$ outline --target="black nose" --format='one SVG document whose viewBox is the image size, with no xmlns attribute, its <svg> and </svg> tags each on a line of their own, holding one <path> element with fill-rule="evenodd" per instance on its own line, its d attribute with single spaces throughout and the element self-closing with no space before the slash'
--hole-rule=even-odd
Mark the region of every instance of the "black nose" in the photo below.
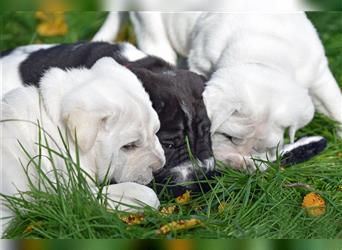
<svg viewBox="0 0 342 250">
<path fill-rule="evenodd" d="M 215 162 L 214 159 L 210 159 L 210 160 L 203 162 L 197 166 L 188 165 L 178 166 L 168 169 L 163 170 L 156 175 L 155 176 L 155 181 L 157 189 L 157 192 L 161 192 L 161 190 L 166 189 L 171 196 L 176 197 L 188 191 L 192 191 L 193 193 L 204 192 L 208 192 L 215 185 L 214 178 L 220 175 L 220 172 L 214 170 L 214 166 Z"/>
</svg>

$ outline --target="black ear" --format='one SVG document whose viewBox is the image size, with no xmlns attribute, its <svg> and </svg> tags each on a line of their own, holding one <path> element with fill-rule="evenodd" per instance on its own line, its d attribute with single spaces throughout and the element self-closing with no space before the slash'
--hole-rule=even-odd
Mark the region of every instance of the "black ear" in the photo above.
<svg viewBox="0 0 342 250">
<path fill-rule="evenodd" d="M 162 59 L 157 57 L 152 56 L 148 56 L 146 57 L 141 59 L 133 62 L 131 62 L 128 64 L 128 68 L 133 68 L 131 69 L 138 68 L 142 68 L 147 69 L 153 72 L 157 72 L 161 71 L 170 70 L 174 69 L 174 67 Z"/>
</svg>

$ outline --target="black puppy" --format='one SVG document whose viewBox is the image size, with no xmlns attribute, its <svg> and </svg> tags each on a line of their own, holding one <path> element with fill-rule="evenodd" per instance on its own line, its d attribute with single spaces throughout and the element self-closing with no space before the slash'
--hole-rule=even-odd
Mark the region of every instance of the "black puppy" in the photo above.
<svg viewBox="0 0 342 250">
<path fill-rule="evenodd" d="M 160 172 L 155 175 L 156 182 L 165 185 L 166 181 L 170 184 L 169 189 L 174 195 L 178 195 L 187 190 L 198 190 L 199 186 L 195 182 L 189 183 L 197 179 L 203 179 L 211 176 L 214 171 L 215 164 L 211 147 L 210 124 L 202 97 L 205 81 L 204 77 L 189 71 L 174 68 L 160 58 L 142 55 L 137 59 L 137 54 L 142 53 L 130 44 L 112 44 L 101 42 L 94 43 L 80 43 L 56 45 L 42 48 L 38 47 L 33 49 L 24 47 L 18 48 L 28 55 L 19 64 L 19 73 L 23 84 L 39 87 L 39 80 L 47 69 L 54 67 L 65 69 L 69 68 L 82 67 L 90 68 L 99 59 L 103 57 L 111 57 L 119 63 L 126 66 L 139 78 L 150 97 L 152 104 L 160 119 L 161 127 L 157 135 L 164 149 L 166 158 L 166 165 Z M 4 54 L 8 56 L 19 51 L 14 50 Z M 188 183 L 184 185 L 175 185 L 175 184 Z M 188 155 L 193 155 L 192 161 Z"/>
<path fill-rule="evenodd" d="M 205 78 L 189 71 L 177 69 L 171 66 L 159 58 L 153 57 L 149 57 L 130 63 L 125 64 L 142 82 L 146 90 L 149 94 L 154 108 L 157 112 L 161 123 L 161 128 L 157 134 L 165 152 L 166 160 L 166 166 L 158 173 L 155 176 L 157 183 L 166 183 L 168 180 L 173 194 L 179 195 L 186 190 L 199 190 L 198 184 L 189 182 L 200 179 L 205 177 L 210 178 L 214 173 L 215 163 L 212 156 L 210 132 L 210 123 L 202 97 L 204 89 Z M 189 156 L 191 152 L 195 158 L 191 163 Z M 173 185 L 188 182 L 186 186 Z M 204 184 L 201 188 L 205 188 Z"/>
</svg>

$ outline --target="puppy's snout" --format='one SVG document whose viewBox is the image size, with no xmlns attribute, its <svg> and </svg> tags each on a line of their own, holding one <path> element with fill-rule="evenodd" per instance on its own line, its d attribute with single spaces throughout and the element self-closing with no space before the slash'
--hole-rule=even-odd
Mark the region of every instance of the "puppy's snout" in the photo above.
<svg viewBox="0 0 342 250">
<path fill-rule="evenodd" d="M 162 168 L 165 164 L 166 160 L 165 161 L 165 156 L 163 155 L 159 155 L 161 156 L 155 156 L 155 161 L 148 167 L 153 171 L 151 172 L 156 172 Z"/>
<path fill-rule="evenodd" d="M 199 166 L 203 169 L 205 173 L 208 173 L 215 170 L 215 167 L 216 163 L 214 157 L 210 157 L 210 158 L 200 161 L 199 162 Z"/>
</svg>

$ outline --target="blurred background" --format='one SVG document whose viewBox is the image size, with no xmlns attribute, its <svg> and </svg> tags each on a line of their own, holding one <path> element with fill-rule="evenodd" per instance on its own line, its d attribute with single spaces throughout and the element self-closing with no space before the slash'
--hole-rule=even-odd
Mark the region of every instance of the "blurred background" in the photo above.
<svg viewBox="0 0 342 250">
<path fill-rule="evenodd" d="M 221 250 L 231 249 L 238 250 L 342 250 L 342 242 L 338 240 L 265 240 L 134 240 L 130 241 L 126 240 L 62 240 L 54 240 L 48 241 L 40 240 L 10 241 L 3 241 L 0 244 L 1 250 L 84 250 L 122 250 L 126 249 L 147 250 L 206 250 L 210 249 Z"/>
<path fill-rule="evenodd" d="M 189 10 L 206 10 L 227 11 L 238 10 L 242 11 L 247 10 L 310 10 L 342 10 L 342 2 L 339 0 L 288 0 L 284 1 L 264 0 L 211 0 L 175 0 L 171 1 L 165 0 L 48 0 L 50 2 L 65 2 L 71 9 L 84 10 L 176 10 L 180 11 Z M 47 2 L 47 0 L 1 0 L 0 3 L 0 8 L 3 10 L 34 10 Z"/>
</svg>

